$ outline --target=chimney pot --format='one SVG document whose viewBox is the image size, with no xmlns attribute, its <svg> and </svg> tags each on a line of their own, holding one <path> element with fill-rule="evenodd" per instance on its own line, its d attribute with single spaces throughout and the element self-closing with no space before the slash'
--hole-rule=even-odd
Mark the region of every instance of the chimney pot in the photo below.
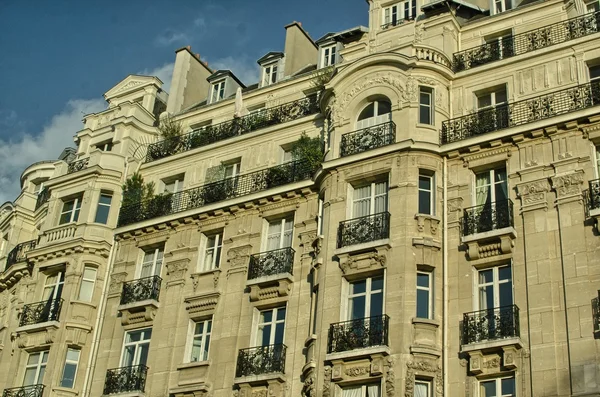
<svg viewBox="0 0 600 397">
<path fill-rule="evenodd" d="M 191 46 L 189 45 L 185 47 L 189 50 L 191 50 Z"/>
</svg>

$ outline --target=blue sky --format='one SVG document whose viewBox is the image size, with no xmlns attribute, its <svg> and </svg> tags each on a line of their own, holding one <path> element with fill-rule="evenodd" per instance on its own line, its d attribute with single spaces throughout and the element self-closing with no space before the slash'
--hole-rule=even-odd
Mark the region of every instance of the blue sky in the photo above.
<svg viewBox="0 0 600 397">
<path fill-rule="evenodd" d="M 168 88 L 175 49 L 188 45 L 214 68 L 231 68 L 247 85 L 256 82 L 258 75 L 257 59 L 269 51 L 283 51 L 285 35 L 284 25 L 299 20 L 314 40 L 331 31 L 337 31 L 360 25 L 368 26 L 368 6 L 365 0 L 198 0 L 194 1 L 78 0 L 0 0 L 0 78 L 2 82 L 0 93 L 0 203 L 16 198 L 20 189 L 18 179 L 23 169 L 33 162 L 56 158 L 64 146 L 73 145 L 72 137 L 81 127 L 82 116 L 106 107 L 101 95 L 129 74 L 156 74 L 166 83 Z"/>
</svg>

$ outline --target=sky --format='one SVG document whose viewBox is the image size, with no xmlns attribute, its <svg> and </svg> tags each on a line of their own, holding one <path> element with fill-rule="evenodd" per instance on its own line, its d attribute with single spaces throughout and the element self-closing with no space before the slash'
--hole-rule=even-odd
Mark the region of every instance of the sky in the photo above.
<svg viewBox="0 0 600 397">
<path fill-rule="evenodd" d="M 56 159 L 64 147 L 74 146 L 73 137 L 81 128 L 83 116 L 106 108 L 103 94 L 129 74 L 157 75 L 165 84 L 163 88 L 168 92 L 176 49 L 189 45 L 214 69 L 230 69 L 247 85 L 257 82 L 259 70 L 256 60 L 269 51 L 284 51 L 285 25 L 299 21 L 315 41 L 326 33 L 344 30 L 359 25 L 368 26 L 368 5 L 365 0 L 196 0 L 192 1 L 174 0 L 101 0 L 0 0 L 0 204 L 14 200 L 20 192 L 19 176 L 26 167 L 37 161 Z"/>
</svg>

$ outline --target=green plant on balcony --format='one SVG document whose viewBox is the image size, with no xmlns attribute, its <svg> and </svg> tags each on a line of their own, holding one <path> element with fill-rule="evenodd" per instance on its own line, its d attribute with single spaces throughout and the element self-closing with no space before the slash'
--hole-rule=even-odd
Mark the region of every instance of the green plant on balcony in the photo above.
<svg viewBox="0 0 600 397">
<path fill-rule="evenodd" d="M 295 161 L 299 161 L 304 164 L 313 172 L 321 165 L 323 158 L 323 152 L 321 139 L 318 137 L 309 137 L 304 131 L 301 136 L 292 146 L 291 150 L 292 156 Z"/>
<path fill-rule="evenodd" d="M 151 149 L 160 153 L 152 153 L 158 158 L 169 156 L 178 152 L 181 151 L 181 147 L 184 143 L 183 134 L 183 128 L 181 124 L 168 115 L 160 121 L 158 128 L 159 132 L 163 139 L 159 144 Z"/>
</svg>

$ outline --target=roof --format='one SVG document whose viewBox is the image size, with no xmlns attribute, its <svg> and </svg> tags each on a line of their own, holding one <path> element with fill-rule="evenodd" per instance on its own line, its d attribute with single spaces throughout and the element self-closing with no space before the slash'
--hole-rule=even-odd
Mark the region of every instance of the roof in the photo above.
<svg viewBox="0 0 600 397">
<path fill-rule="evenodd" d="M 207 82 L 208 80 L 210 82 L 220 78 L 230 77 L 239 84 L 242 88 L 243 88 L 247 87 L 229 70 L 218 70 L 215 72 L 207 78 Z"/>
<path fill-rule="evenodd" d="M 284 53 L 283 52 L 279 52 L 271 51 L 269 52 L 257 60 L 257 63 L 260 64 L 268 60 L 277 59 L 284 57 Z"/>
<path fill-rule="evenodd" d="M 332 40 L 332 36 L 333 36 L 337 33 L 333 32 L 329 32 L 314 42 L 319 45 L 320 44 L 327 41 Z"/>
<path fill-rule="evenodd" d="M 364 26 L 361 25 L 354 27 L 334 34 L 333 38 L 337 41 L 346 39 L 356 35 L 361 35 L 369 32 L 369 28 L 368 28 Z"/>
<path fill-rule="evenodd" d="M 482 13 L 488 11 L 475 5 L 463 0 L 434 0 L 422 6 L 420 10 L 425 11 L 433 10 L 444 7 L 447 4 L 453 4 L 466 7 L 478 12 Z"/>
</svg>

